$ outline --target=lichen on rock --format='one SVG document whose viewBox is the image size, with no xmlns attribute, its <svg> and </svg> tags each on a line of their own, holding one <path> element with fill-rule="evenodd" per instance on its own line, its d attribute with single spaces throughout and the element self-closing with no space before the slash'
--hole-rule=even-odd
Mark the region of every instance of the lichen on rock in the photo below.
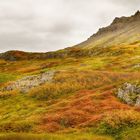
<svg viewBox="0 0 140 140">
<path fill-rule="evenodd" d="M 47 71 L 49 72 L 45 72 L 38 75 L 27 76 L 14 82 L 7 86 L 2 89 L 2 91 L 9 91 L 16 90 L 16 89 L 22 92 L 28 92 L 30 89 L 46 83 L 47 82 L 52 82 L 55 72 L 56 71 Z"/>
<path fill-rule="evenodd" d="M 117 94 L 118 98 L 119 98 L 129 105 L 132 105 L 140 107 L 140 86 L 137 84 L 125 83 L 122 87 L 117 90 Z"/>
</svg>

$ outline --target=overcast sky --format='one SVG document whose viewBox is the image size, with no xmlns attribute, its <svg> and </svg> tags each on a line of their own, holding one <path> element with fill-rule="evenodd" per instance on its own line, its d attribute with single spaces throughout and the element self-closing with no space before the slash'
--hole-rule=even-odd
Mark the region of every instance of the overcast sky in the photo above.
<svg viewBox="0 0 140 140">
<path fill-rule="evenodd" d="M 18 50 L 38 52 L 44 52 L 51 51 L 60 49 L 74 45 L 81 42 L 85 40 L 94 33 L 101 27 L 109 25 L 115 17 L 126 16 L 132 15 L 138 10 L 140 10 L 140 0 L 0 0 L 0 53 L 9 50 Z"/>
</svg>

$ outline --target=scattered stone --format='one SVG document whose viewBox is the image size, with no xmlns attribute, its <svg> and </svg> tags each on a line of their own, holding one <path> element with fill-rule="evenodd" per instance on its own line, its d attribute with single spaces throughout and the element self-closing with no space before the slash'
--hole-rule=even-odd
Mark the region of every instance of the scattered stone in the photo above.
<svg viewBox="0 0 140 140">
<path fill-rule="evenodd" d="M 22 92 L 28 92 L 30 89 L 46 83 L 47 82 L 52 82 L 54 75 L 55 72 L 53 71 L 48 71 L 50 72 L 46 72 L 38 75 L 28 76 L 25 77 L 19 80 L 18 80 L 15 82 L 3 88 L 2 91 L 11 91 L 17 89 L 21 91 Z"/>
<path fill-rule="evenodd" d="M 137 84 L 125 83 L 120 89 L 119 87 L 117 94 L 118 98 L 122 99 L 123 101 L 129 105 L 132 105 L 140 107 L 140 86 L 136 85 Z"/>
<path fill-rule="evenodd" d="M 134 68 L 140 68 L 140 64 L 136 64 L 135 66 L 134 64 Z"/>
</svg>

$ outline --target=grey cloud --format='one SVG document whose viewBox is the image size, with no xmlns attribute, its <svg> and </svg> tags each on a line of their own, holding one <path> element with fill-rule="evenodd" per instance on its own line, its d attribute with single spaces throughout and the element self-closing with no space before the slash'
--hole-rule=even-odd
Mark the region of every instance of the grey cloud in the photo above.
<svg viewBox="0 0 140 140">
<path fill-rule="evenodd" d="M 121 5 L 124 4 L 136 5 L 139 4 L 139 0 L 120 0 L 122 1 L 118 0 L 112 0 L 112 2 L 115 2 L 121 4 Z"/>
</svg>

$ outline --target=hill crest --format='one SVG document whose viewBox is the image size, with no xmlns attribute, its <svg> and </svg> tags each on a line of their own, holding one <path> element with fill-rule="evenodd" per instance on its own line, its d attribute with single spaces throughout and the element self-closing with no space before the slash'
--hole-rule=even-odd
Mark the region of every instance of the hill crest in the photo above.
<svg viewBox="0 0 140 140">
<path fill-rule="evenodd" d="M 91 51 L 89 52 L 90 49 L 92 49 L 100 47 L 104 48 L 107 47 L 120 45 L 124 44 L 127 45 L 131 44 L 135 42 L 139 42 L 140 38 L 140 11 L 137 11 L 135 14 L 129 17 L 119 17 L 121 18 L 116 17 L 110 25 L 106 27 L 100 28 L 98 32 L 94 34 L 87 40 L 79 44 L 72 47 L 67 48 L 53 52 L 37 53 L 31 53 L 19 51 L 10 51 L 3 53 L 0 54 L 0 59 L 3 59 L 12 61 L 28 59 L 39 59 L 58 58 L 71 57 L 88 56 L 89 54 L 92 56 L 91 52 L 94 53 L 94 51 Z M 84 51 L 87 50 L 89 51 Z"/>
</svg>

